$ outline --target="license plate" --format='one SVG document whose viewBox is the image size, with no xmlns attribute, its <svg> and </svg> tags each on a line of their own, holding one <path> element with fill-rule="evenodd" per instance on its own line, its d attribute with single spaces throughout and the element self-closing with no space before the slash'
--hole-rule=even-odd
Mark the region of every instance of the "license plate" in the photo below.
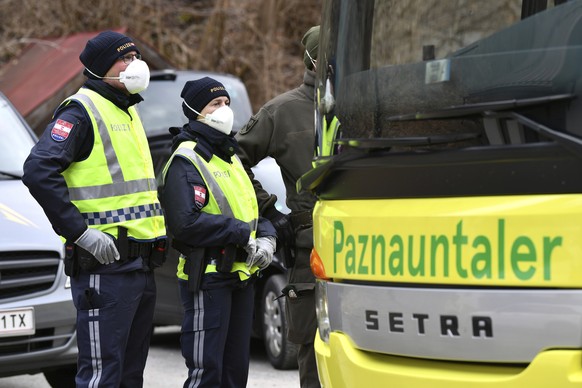
<svg viewBox="0 0 582 388">
<path fill-rule="evenodd" d="M 31 308 L 24 308 L 9 310 L 0 310 L 0 337 L 26 335 L 31 335 L 35 333 L 34 308 L 30 307 Z"/>
</svg>

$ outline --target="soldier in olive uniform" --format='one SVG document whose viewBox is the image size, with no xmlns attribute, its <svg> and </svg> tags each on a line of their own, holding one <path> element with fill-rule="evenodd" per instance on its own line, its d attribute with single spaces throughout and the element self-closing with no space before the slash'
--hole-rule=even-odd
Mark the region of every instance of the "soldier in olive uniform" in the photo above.
<svg viewBox="0 0 582 388">
<path fill-rule="evenodd" d="M 284 291 L 287 297 L 288 339 L 298 345 L 298 359 L 301 387 L 319 387 L 313 344 L 317 327 L 316 322 L 314 292 L 315 279 L 309 264 L 310 253 L 313 246 L 312 223 L 312 212 L 316 199 L 313 195 L 307 192 L 298 193 L 296 189 L 296 181 L 312 167 L 315 137 L 314 132 L 314 97 L 315 69 L 319 39 L 319 26 L 314 26 L 303 36 L 305 72 L 302 85 L 280 95 L 265 104 L 236 135 L 240 147 L 239 156 L 254 183 L 261 215 L 271 220 L 277 231 L 280 246 L 292 247 L 294 262 L 290 265 L 289 284 Z M 286 189 L 286 202 L 291 212 L 287 217 L 275 208 L 276 196 L 267 193 L 255 179 L 250 168 L 269 156 L 274 158 L 281 169 L 282 176 Z"/>
</svg>

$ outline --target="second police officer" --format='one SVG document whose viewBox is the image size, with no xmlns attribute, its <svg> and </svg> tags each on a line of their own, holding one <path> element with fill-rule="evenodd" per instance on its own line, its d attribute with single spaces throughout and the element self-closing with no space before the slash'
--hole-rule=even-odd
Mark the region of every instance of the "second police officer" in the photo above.
<svg viewBox="0 0 582 388">
<path fill-rule="evenodd" d="M 243 387 L 247 384 L 254 299 L 253 281 L 257 272 L 270 264 L 275 248 L 276 231 L 267 219 L 259 218 L 257 202 L 252 184 L 235 153 L 239 147 L 232 133 L 233 118 L 229 94 L 221 83 L 208 77 L 186 82 L 181 94 L 183 111 L 190 121 L 181 128 L 170 128 L 174 136 L 173 153 L 164 170 L 164 186 L 162 198 L 169 230 L 173 235 L 176 248 L 181 252 L 178 267 L 179 286 L 185 314 L 182 326 L 181 347 L 189 371 L 184 387 Z"/>
</svg>

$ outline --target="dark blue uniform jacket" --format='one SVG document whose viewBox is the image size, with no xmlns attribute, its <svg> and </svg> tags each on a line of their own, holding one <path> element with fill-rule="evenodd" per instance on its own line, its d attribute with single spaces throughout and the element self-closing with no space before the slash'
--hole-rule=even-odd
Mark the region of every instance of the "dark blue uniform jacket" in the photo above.
<svg viewBox="0 0 582 388">
<path fill-rule="evenodd" d="M 66 183 L 61 173 L 72 163 L 84 160 L 89 156 L 92 150 L 94 139 L 93 128 L 89 117 L 83 106 L 77 102 L 73 102 L 67 105 L 59 107 L 55 112 L 51 121 L 32 150 L 24 164 L 23 182 L 44 210 L 56 233 L 64 237 L 69 241 L 75 241 L 87 228 L 84 218 L 70 200 Z M 128 96 L 102 81 L 88 79 L 83 86 L 97 92 L 112 102 L 121 109 L 127 112 L 129 107 L 143 100 L 138 94 Z M 70 126 L 68 134 L 61 131 L 56 136 L 53 128 L 56 126 Z"/>
<path fill-rule="evenodd" d="M 210 214 L 200 211 L 208 202 L 209 194 L 203 200 L 196 196 L 195 190 L 208 192 L 203 179 L 198 171 L 189 160 L 182 157 L 175 157 L 167 173 L 161 201 L 163 206 L 169 231 L 179 240 L 198 247 L 223 247 L 229 244 L 235 244 L 243 247 L 247 244 L 250 234 L 250 227 L 244 222 L 227 216 Z M 228 162 L 238 146 L 233 136 L 223 134 L 200 122 L 192 120 L 181 129 L 175 128 L 170 129 L 175 133 L 173 151 L 181 142 L 190 140 L 198 142 L 195 151 L 208 162 L 215 155 Z M 257 232 L 257 237 L 276 236 L 275 229 L 267 219 L 259 217 Z"/>
</svg>

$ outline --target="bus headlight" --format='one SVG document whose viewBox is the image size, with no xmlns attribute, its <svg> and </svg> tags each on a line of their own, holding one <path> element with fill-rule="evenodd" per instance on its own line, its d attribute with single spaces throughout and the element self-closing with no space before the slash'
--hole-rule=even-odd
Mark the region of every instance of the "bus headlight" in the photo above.
<svg viewBox="0 0 582 388">
<path fill-rule="evenodd" d="M 328 310 L 327 287 L 327 281 L 317 280 L 315 290 L 315 297 L 316 313 L 318 325 L 319 334 L 322 341 L 328 343 L 331 330 L 329 317 Z"/>
</svg>

